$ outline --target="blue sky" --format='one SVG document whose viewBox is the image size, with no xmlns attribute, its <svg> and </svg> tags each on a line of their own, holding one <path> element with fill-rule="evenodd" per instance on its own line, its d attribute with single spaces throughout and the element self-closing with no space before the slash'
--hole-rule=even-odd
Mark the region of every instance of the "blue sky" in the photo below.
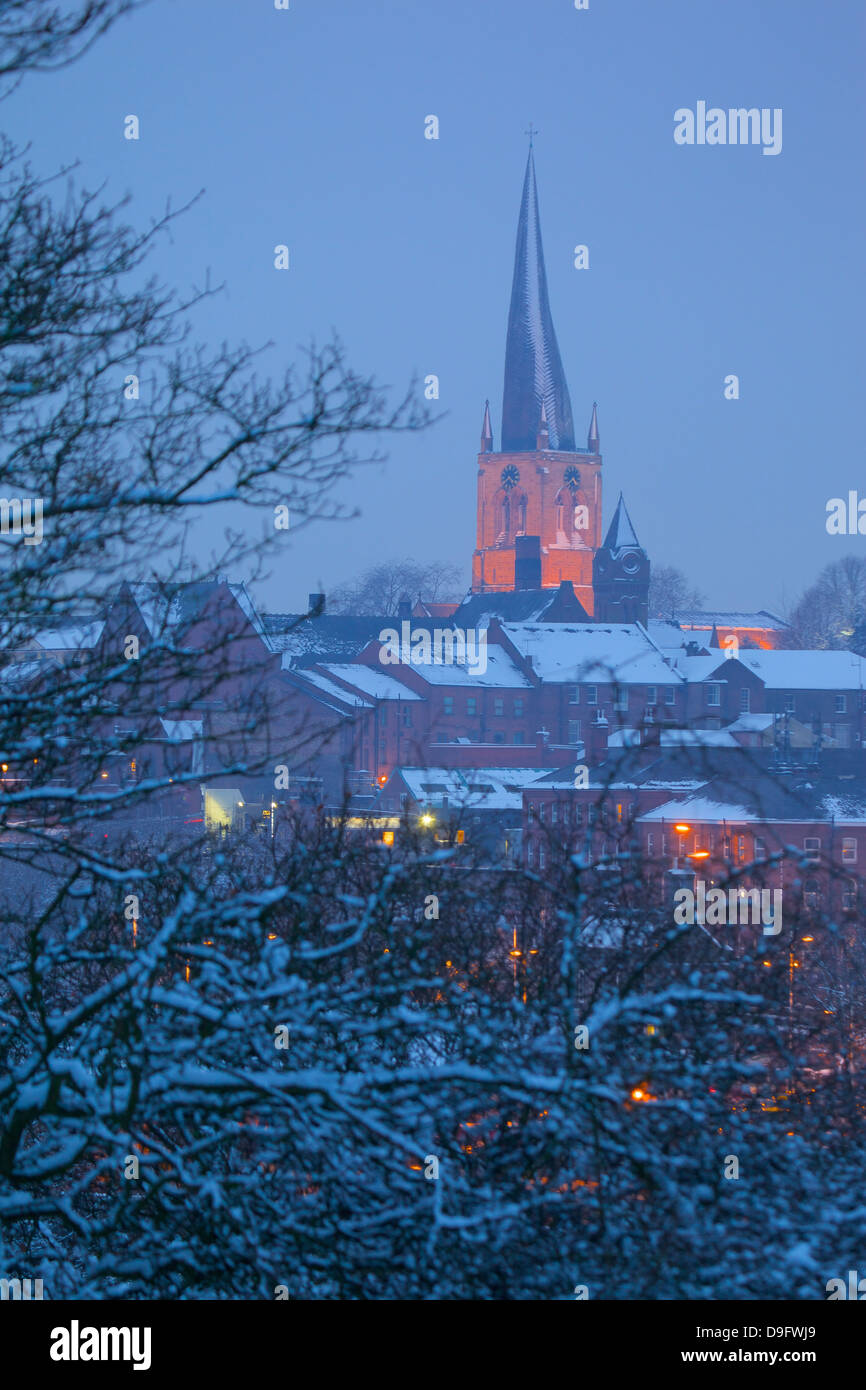
<svg viewBox="0 0 866 1390">
<path fill-rule="evenodd" d="M 361 508 L 360 519 L 296 534 L 258 596 L 272 609 L 294 609 L 378 559 L 411 555 L 469 566 L 475 539 L 476 451 L 485 396 L 491 398 L 498 447 L 506 319 L 528 122 L 534 122 L 541 214 L 552 309 L 580 436 L 598 399 L 608 522 L 621 487 L 641 541 L 654 562 L 680 565 L 716 607 L 780 607 L 829 561 L 866 546 L 866 538 L 827 536 L 825 502 L 866 484 L 863 457 L 864 6 L 861 0 L 592 0 L 586 12 L 566 0 L 297 0 L 284 13 L 268 0 L 153 0 L 65 73 L 31 77 L 5 106 L 4 125 L 44 172 L 77 157 L 87 187 L 107 180 L 109 195 L 131 194 L 133 222 L 206 191 L 154 259 L 161 277 L 183 289 L 210 276 L 228 288 L 196 316 L 205 340 L 275 341 L 274 364 L 295 357 L 298 345 L 338 329 L 356 366 L 401 389 L 413 373 L 439 375 L 444 419 L 424 436 L 396 438 L 387 465 L 366 469 L 342 489 L 341 500 Z M 783 108 L 783 150 L 776 158 L 753 147 L 679 147 L 673 142 L 674 110 L 710 105 Z M 141 140 L 123 140 L 123 117 L 132 111 L 141 119 Z M 290 245 L 292 270 L 273 270 L 273 246 Z M 590 246 L 590 269 L 573 269 L 573 247 Z M 740 400 L 723 398 L 727 373 L 740 377 Z M 440 118 L 440 140 L 424 140 L 426 115 Z"/>
</svg>

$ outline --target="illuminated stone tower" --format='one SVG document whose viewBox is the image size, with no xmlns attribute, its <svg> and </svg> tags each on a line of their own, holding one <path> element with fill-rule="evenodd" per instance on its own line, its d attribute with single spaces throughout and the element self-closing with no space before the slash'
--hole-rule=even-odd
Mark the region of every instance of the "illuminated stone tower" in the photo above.
<svg viewBox="0 0 866 1390">
<path fill-rule="evenodd" d="M 485 405 L 478 468 L 477 539 L 473 562 L 473 592 L 508 590 L 515 588 L 515 545 L 519 536 L 539 537 L 542 587 L 558 587 L 562 580 L 570 580 L 587 613 L 593 614 L 593 557 L 601 542 L 602 497 L 601 462 L 597 409 L 593 406 L 586 450 L 576 449 L 570 398 L 550 312 L 540 227 L 533 150 L 530 144 L 520 211 L 507 335 L 502 422 L 501 451 L 495 452 L 489 405 Z"/>
</svg>

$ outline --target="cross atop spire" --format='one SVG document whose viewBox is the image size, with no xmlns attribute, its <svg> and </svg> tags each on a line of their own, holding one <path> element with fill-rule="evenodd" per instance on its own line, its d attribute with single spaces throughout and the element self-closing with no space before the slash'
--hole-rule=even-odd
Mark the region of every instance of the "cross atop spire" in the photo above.
<svg viewBox="0 0 866 1390">
<path fill-rule="evenodd" d="M 530 121 L 530 126 L 524 133 L 529 136 L 530 144 L 529 148 L 532 150 L 534 145 L 534 136 L 541 132 L 533 127 L 533 125 Z"/>
<path fill-rule="evenodd" d="M 530 143 L 519 218 L 507 336 L 501 447 L 502 452 L 535 451 L 542 404 L 545 408 L 551 450 L 575 452 L 574 431 L 570 399 L 561 361 L 550 309 L 541 236 L 533 150 Z"/>
</svg>

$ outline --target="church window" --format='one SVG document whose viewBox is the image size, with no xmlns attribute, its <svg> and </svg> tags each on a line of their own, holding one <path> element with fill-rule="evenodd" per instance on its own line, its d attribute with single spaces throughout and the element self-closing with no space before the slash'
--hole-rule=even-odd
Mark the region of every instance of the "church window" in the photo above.
<svg viewBox="0 0 866 1390">
<path fill-rule="evenodd" d="M 517 532 L 525 535 L 527 526 L 527 500 L 524 495 L 520 499 L 517 505 Z"/>
</svg>

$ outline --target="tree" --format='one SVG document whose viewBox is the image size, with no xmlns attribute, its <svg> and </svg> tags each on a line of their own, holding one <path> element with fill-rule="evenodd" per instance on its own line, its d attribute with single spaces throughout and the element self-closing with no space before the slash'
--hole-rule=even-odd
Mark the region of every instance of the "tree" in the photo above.
<svg viewBox="0 0 866 1390">
<path fill-rule="evenodd" d="M 335 589 L 328 597 L 328 608 L 330 612 L 363 615 L 395 615 L 401 600 L 409 600 L 412 604 L 419 599 L 429 602 L 458 602 L 462 596 L 461 573 L 457 566 L 436 562 L 425 565 L 408 558 L 374 565 L 363 572 L 358 578 Z"/>
<path fill-rule="evenodd" d="M 790 630 L 785 634 L 787 647 L 862 651 L 866 626 L 866 560 L 854 555 L 849 555 L 827 565 L 791 608 L 787 616 Z"/>
<path fill-rule="evenodd" d="M 650 618 L 670 619 L 678 609 L 700 608 L 704 601 L 704 595 L 697 589 L 692 587 L 683 572 L 673 566 L 658 566 L 654 565 L 651 572 L 648 607 Z"/>
</svg>

